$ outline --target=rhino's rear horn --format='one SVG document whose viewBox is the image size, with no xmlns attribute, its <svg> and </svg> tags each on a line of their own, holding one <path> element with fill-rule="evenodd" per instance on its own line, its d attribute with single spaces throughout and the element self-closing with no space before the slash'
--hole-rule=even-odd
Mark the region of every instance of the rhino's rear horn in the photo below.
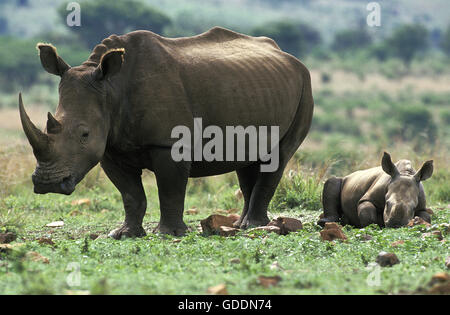
<svg viewBox="0 0 450 315">
<path fill-rule="evenodd" d="M 26 135 L 28 140 L 32 147 L 35 154 L 43 153 L 47 150 L 48 146 L 48 136 L 45 134 L 32 123 L 25 110 L 23 105 L 21 93 L 19 95 L 19 105 L 20 117 L 23 129 Z"/>
</svg>

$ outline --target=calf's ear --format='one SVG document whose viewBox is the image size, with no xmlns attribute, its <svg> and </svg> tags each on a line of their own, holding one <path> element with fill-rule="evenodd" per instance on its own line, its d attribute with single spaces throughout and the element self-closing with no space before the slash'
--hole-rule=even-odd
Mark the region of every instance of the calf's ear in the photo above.
<svg viewBox="0 0 450 315">
<path fill-rule="evenodd" d="M 118 49 L 113 49 L 108 51 L 102 56 L 99 64 L 94 71 L 94 75 L 97 80 L 102 80 L 107 79 L 113 76 L 119 72 L 122 66 L 123 60 L 123 56 L 126 49 L 120 48 Z"/>
<path fill-rule="evenodd" d="M 42 66 L 48 72 L 55 75 L 62 76 L 70 67 L 62 58 L 58 56 L 56 49 L 53 45 L 48 44 L 38 43 L 36 48 L 39 50 L 39 54 Z"/>
<path fill-rule="evenodd" d="M 423 181 L 431 177 L 433 172 L 433 160 L 428 160 L 430 161 L 426 161 L 422 166 L 416 173 L 414 176 L 417 182 Z"/>
<path fill-rule="evenodd" d="M 391 156 L 386 152 L 384 152 L 384 153 L 381 164 L 382 168 L 384 171 L 385 172 L 392 177 L 395 177 L 399 175 L 399 172 L 397 168 L 393 162 L 392 163 Z"/>
</svg>

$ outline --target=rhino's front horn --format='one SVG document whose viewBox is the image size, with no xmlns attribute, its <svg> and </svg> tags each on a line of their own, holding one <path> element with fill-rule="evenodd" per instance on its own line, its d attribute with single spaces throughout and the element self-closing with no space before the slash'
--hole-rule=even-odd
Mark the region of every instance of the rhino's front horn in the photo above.
<svg viewBox="0 0 450 315">
<path fill-rule="evenodd" d="M 32 147 L 35 154 L 40 154 L 45 152 L 48 146 L 48 136 L 45 134 L 32 123 L 25 110 L 23 105 L 21 93 L 19 95 L 19 105 L 20 117 L 23 129 L 28 139 L 28 140 Z"/>
</svg>

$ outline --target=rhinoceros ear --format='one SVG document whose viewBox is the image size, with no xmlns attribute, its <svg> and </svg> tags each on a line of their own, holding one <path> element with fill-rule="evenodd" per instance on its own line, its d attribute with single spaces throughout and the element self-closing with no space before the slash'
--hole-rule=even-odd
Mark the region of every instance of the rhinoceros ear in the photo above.
<svg viewBox="0 0 450 315">
<path fill-rule="evenodd" d="M 397 168 L 394 163 L 393 163 L 390 155 L 386 152 L 384 152 L 384 153 L 381 164 L 382 168 L 384 171 L 385 172 L 392 177 L 395 177 L 399 175 L 399 172 Z"/>
<path fill-rule="evenodd" d="M 122 66 L 123 60 L 123 56 L 126 49 L 120 48 L 118 49 L 113 49 L 106 52 L 101 58 L 100 63 L 94 71 L 94 75 L 97 80 L 107 79 L 113 76 L 119 72 Z"/>
<path fill-rule="evenodd" d="M 38 43 L 37 48 L 39 52 L 41 63 L 45 70 L 50 73 L 55 75 L 62 76 L 70 67 L 62 58 L 58 56 L 57 52 L 55 47 L 49 44 Z"/>
<path fill-rule="evenodd" d="M 422 166 L 419 171 L 418 170 L 414 176 L 414 178 L 415 178 L 417 182 L 423 181 L 431 177 L 433 172 L 434 167 L 433 166 L 433 160 L 428 160 L 430 161 L 426 161 Z"/>
</svg>

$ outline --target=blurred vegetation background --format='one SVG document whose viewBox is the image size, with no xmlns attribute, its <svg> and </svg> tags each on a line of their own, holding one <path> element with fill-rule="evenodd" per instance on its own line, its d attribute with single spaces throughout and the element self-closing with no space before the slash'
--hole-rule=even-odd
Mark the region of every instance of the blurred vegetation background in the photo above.
<svg viewBox="0 0 450 315">
<path fill-rule="evenodd" d="M 436 170 L 433 181 L 428 186 L 435 201 L 450 202 L 450 179 L 448 155 L 450 144 L 450 6 L 447 0 L 422 1 L 418 0 L 378 1 L 381 7 L 381 27 L 369 27 L 366 22 L 368 1 L 358 0 L 131 0 L 114 1 L 102 0 L 81 0 L 81 27 L 70 27 L 66 24 L 68 0 L 1 0 L 0 5 L 0 160 L 5 163 L 0 174 L 0 181 L 11 184 L 11 168 L 16 168 L 22 152 L 30 153 L 22 134 L 16 113 L 18 92 L 22 91 L 33 119 L 42 125 L 45 121 L 45 111 L 54 109 L 58 101 L 57 86 L 58 79 L 46 73 L 41 67 L 35 46 L 37 42 L 49 42 L 57 46 L 59 54 L 71 65 L 78 65 L 87 59 L 92 48 L 111 33 L 121 34 L 138 29 L 147 29 L 168 37 L 189 36 L 199 34 L 217 25 L 250 35 L 271 37 L 286 51 L 298 57 L 311 71 L 316 108 L 311 132 L 287 170 L 299 174 L 314 174 L 315 185 L 310 180 L 303 182 L 294 176 L 284 178 L 275 199 L 275 204 L 291 208 L 302 204 L 320 206 L 318 201 L 295 195 L 296 189 L 304 189 L 317 197 L 317 185 L 330 174 L 343 175 L 356 169 L 378 165 L 383 150 L 390 151 L 395 159 L 410 158 L 417 169 L 425 159 L 435 158 Z M 29 175 L 33 167 L 32 159 L 28 156 L 21 165 L 29 165 L 23 173 Z M 236 179 L 226 181 L 230 187 L 236 186 Z M 202 180 L 197 180 L 196 185 L 205 185 Z"/>
</svg>

